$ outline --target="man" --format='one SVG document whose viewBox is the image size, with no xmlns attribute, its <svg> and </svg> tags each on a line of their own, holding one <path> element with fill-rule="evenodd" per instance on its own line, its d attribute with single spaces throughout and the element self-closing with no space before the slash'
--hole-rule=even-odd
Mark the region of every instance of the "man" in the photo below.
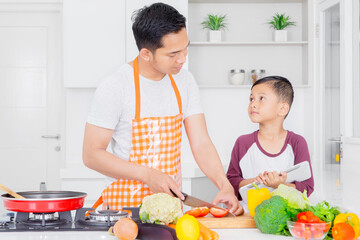
<svg viewBox="0 0 360 240">
<path fill-rule="evenodd" d="M 162 3 L 157 3 L 147 7 L 142 8 L 134 14 L 133 32 L 139 51 L 138 57 L 102 82 L 96 91 L 85 131 L 83 153 L 83 159 L 86 166 L 114 179 L 114 182 L 103 191 L 97 205 L 103 201 L 103 208 L 118 209 L 125 207 L 135 207 L 139 205 L 144 197 L 152 193 L 163 192 L 173 196 L 172 192 L 182 199 L 184 198 L 181 192 L 181 177 L 180 152 L 182 128 L 183 122 L 195 160 L 201 169 L 220 190 L 212 203 L 225 203 L 233 214 L 240 215 L 243 211 L 224 172 L 218 155 L 208 135 L 204 117 L 200 104 L 198 88 L 191 74 L 181 68 L 186 60 L 189 41 L 186 31 L 185 18 L 177 10 L 170 6 Z M 110 141 L 112 146 L 113 154 L 105 151 Z"/>
</svg>

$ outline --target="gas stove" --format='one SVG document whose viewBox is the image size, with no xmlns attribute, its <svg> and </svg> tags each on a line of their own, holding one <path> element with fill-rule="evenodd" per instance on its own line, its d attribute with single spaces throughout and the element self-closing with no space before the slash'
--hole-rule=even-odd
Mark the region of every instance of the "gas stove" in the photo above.
<svg viewBox="0 0 360 240">
<path fill-rule="evenodd" d="M 76 210 L 74 219 L 72 216 L 72 211 L 65 211 L 53 213 L 40 213 L 14 212 L 8 213 L 1 217 L 0 218 L 0 232 L 33 231 L 106 231 L 120 219 L 126 217 L 131 217 L 127 211 L 102 210 L 98 211 L 91 211 L 87 216 L 86 213 L 90 210 L 94 210 L 91 208 L 81 208 Z M 138 215 L 138 208 L 131 208 L 132 216 L 136 222 Z"/>
</svg>

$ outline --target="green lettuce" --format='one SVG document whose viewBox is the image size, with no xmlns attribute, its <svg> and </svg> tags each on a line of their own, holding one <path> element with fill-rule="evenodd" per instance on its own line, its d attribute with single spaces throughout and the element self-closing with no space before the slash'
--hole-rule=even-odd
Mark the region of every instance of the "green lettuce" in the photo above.
<svg viewBox="0 0 360 240">
<path fill-rule="evenodd" d="M 311 204 L 310 203 L 308 198 L 307 197 L 307 192 L 305 189 L 303 193 L 292 187 L 287 186 L 283 184 L 280 184 L 277 189 L 276 189 L 272 192 L 272 196 L 280 196 L 284 198 L 288 202 L 288 206 L 295 209 L 305 209 L 307 205 Z"/>
</svg>

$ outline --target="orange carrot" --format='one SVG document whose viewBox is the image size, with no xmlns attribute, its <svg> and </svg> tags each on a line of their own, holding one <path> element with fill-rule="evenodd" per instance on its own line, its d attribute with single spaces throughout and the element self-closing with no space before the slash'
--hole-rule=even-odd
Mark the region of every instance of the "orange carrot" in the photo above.
<svg viewBox="0 0 360 240">
<path fill-rule="evenodd" d="M 214 231 L 213 231 L 205 226 L 199 222 L 200 231 L 204 238 L 202 239 L 207 240 L 217 240 L 219 239 L 219 235 Z"/>
<path fill-rule="evenodd" d="M 176 229 L 176 224 L 168 224 L 168 227 L 175 229 Z"/>
</svg>

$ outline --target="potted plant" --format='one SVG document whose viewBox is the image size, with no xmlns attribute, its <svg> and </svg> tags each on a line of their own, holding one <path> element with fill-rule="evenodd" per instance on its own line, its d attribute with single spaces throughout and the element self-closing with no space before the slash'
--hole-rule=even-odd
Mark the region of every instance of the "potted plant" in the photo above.
<svg viewBox="0 0 360 240">
<path fill-rule="evenodd" d="M 269 26 L 275 29 L 274 34 L 274 39 L 276 42 L 280 42 L 287 41 L 287 31 L 284 29 L 291 26 L 295 26 L 295 22 L 290 21 L 290 17 L 289 16 L 285 16 L 285 14 L 280 14 L 276 13 L 273 17 L 272 21 L 270 21 L 267 23 L 271 25 Z"/>
<path fill-rule="evenodd" d="M 227 23 L 225 22 L 226 18 L 226 14 L 222 15 L 216 15 L 208 14 L 205 20 L 201 24 L 203 25 L 203 29 L 209 29 L 209 41 L 212 42 L 221 42 L 221 31 L 223 28 L 223 30 L 227 29 Z"/>
</svg>

